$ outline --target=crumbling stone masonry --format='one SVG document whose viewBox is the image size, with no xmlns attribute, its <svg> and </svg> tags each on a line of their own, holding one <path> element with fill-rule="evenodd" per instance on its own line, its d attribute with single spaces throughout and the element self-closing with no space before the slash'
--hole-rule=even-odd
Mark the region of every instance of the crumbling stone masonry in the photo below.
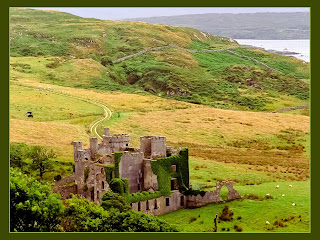
<svg viewBox="0 0 320 240">
<path fill-rule="evenodd" d="M 183 193 L 189 182 L 188 151 L 181 149 L 175 150 L 171 147 L 166 147 L 166 137 L 160 136 L 144 136 L 140 137 L 140 149 L 130 148 L 130 136 L 126 134 L 109 134 L 109 128 L 105 128 L 102 142 L 98 144 L 98 139 L 94 137 L 90 139 L 90 148 L 86 149 L 82 149 L 82 142 L 74 141 L 72 143 L 74 150 L 74 173 L 56 182 L 53 188 L 55 192 L 60 192 L 63 199 L 69 198 L 71 193 L 80 195 L 96 203 L 100 203 L 102 195 L 107 191 L 111 191 L 112 181 L 118 179 L 127 179 L 129 184 L 127 195 L 145 191 L 151 192 L 158 191 L 163 195 L 157 198 L 142 201 L 132 202 L 132 209 L 138 211 L 155 215 L 159 215 L 177 210 L 181 208 L 189 208 L 200 207 L 210 203 L 216 203 L 221 202 L 220 195 L 220 191 L 223 186 L 228 187 L 228 201 L 240 198 L 239 193 L 233 188 L 233 182 L 217 182 L 215 191 L 207 192 L 204 196 L 199 195 L 195 196 L 190 195 L 186 196 Z M 154 173 L 153 168 L 157 168 Z"/>
</svg>

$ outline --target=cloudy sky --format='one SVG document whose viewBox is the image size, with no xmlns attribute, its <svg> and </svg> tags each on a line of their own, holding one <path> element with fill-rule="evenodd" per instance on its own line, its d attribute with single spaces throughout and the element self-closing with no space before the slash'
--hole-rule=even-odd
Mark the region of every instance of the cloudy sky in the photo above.
<svg viewBox="0 0 320 240">
<path fill-rule="evenodd" d="M 70 13 L 78 16 L 85 17 L 101 19 L 106 20 L 119 20 L 129 18 L 147 17 L 160 16 L 168 16 L 190 14 L 218 13 L 244 13 L 267 12 L 309 12 L 309 8 L 36 8 L 39 9 L 56 10 Z"/>
</svg>

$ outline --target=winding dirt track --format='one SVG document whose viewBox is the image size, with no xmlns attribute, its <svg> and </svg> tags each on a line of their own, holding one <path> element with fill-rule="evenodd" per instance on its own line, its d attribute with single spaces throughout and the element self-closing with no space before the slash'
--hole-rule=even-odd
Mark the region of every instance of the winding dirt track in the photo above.
<svg viewBox="0 0 320 240">
<path fill-rule="evenodd" d="M 113 116 L 112 111 L 106 106 L 102 104 L 95 101 L 90 100 L 85 98 L 78 97 L 64 93 L 50 89 L 41 88 L 32 86 L 14 83 L 10 83 L 12 84 L 27 88 L 35 89 L 45 91 L 47 91 L 51 93 L 59 95 L 64 96 L 75 99 L 87 102 L 95 105 L 102 108 L 104 111 L 103 117 L 95 120 L 89 125 L 90 127 L 89 129 L 92 134 L 101 140 L 102 138 L 102 136 L 98 133 L 97 128 L 101 122 L 108 120 Z"/>
</svg>

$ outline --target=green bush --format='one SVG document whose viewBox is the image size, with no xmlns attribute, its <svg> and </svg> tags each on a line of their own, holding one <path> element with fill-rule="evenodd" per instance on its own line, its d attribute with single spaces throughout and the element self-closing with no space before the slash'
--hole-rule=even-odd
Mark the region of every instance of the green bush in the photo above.
<svg viewBox="0 0 320 240">
<path fill-rule="evenodd" d="M 112 61 L 111 57 L 107 56 L 103 56 L 100 61 L 103 66 L 111 65 L 112 66 L 113 65 L 113 61 Z"/>
<path fill-rule="evenodd" d="M 112 209 L 117 209 L 121 212 L 127 211 L 131 209 L 129 202 L 126 197 L 120 195 L 116 193 L 109 191 L 107 191 L 103 196 L 101 206 L 106 210 Z"/>
<path fill-rule="evenodd" d="M 204 195 L 205 197 L 206 191 L 195 190 L 191 188 L 187 189 L 189 190 L 184 191 L 184 195 L 189 196 L 196 196 L 200 194 L 203 198 Z"/>
<path fill-rule="evenodd" d="M 28 151 L 28 147 L 26 144 L 22 143 L 11 142 L 10 145 L 10 166 L 13 167 L 17 167 L 21 168 L 26 164 L 24 161 L 27 156 Z"/>
<path fill-rule="evenodd" d="M 125 197 L 129 200 L 128 201 L 132 203 L 133 202 L 145 201 L 151 199 L 158 198 L 162 196 L 162 193 L 160 191 L 150 192 L 145 191 L 140 193 L 139 192 L 130 194 L 127 196 Z"/>
<path fill-rule="evenodd" d="M 72 198 L 67 200 L 67 207 L 61 222 L 64 231 L 71 232 L 171 232 L 178 231 L 166 222 L 161 220 L 154 216 L 132 211 L 132 210 L 121 212 L 112 207 L 107 211 L 102 207 L 94 204 L 86 199 L 73 196 Z M 106 198 L 117 199 L 114 195 Z"/>
<path fill-rule="evenodd" d="M 60 178 L 62 178 L 60 174 L 54 176 L 54 180 L 58 181 L 62 179 Z"/>
<path fill-rule="evenodd" d="M 113 178 L 110 182 L 109 184 L 111 189 L 114 193 L 117 193 L 121 195 L 128 194 L 129 192 L 129 183 L 128 179 L 124 178 Z"/>
<path fill-rule="evenodd" d="M 49 186 L 42 184 L 33 178 L 25 175 L 15 170 L 11 169 L 10 172 L 10 231 L 15 232 L 28 232 L 51 231 L 57 231 L 60 221 L 60 216 L 62 216 L 64 209 L 62 202 L 59 195 L 53 194 L 51 189 Z"/>
</svg>

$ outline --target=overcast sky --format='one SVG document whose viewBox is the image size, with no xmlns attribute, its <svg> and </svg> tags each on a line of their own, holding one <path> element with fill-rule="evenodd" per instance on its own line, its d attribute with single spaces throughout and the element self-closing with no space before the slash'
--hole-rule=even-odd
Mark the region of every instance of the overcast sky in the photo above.
<svg viewBox="0 0 320 240">
<path fill-rule="evenodd" d="M 56 10 L 66 12 L 79 16 L 84 17 L 94 18 L 106 20 L 118 20 L 130 18 L 152 17 L 157 16 L 169 16 L 178 15 L 193 14 L 216 13 L 244 13 L 267 12 L 309 12 L 309 8 L 35 8 L 38 9 Z"/>
</svg>

